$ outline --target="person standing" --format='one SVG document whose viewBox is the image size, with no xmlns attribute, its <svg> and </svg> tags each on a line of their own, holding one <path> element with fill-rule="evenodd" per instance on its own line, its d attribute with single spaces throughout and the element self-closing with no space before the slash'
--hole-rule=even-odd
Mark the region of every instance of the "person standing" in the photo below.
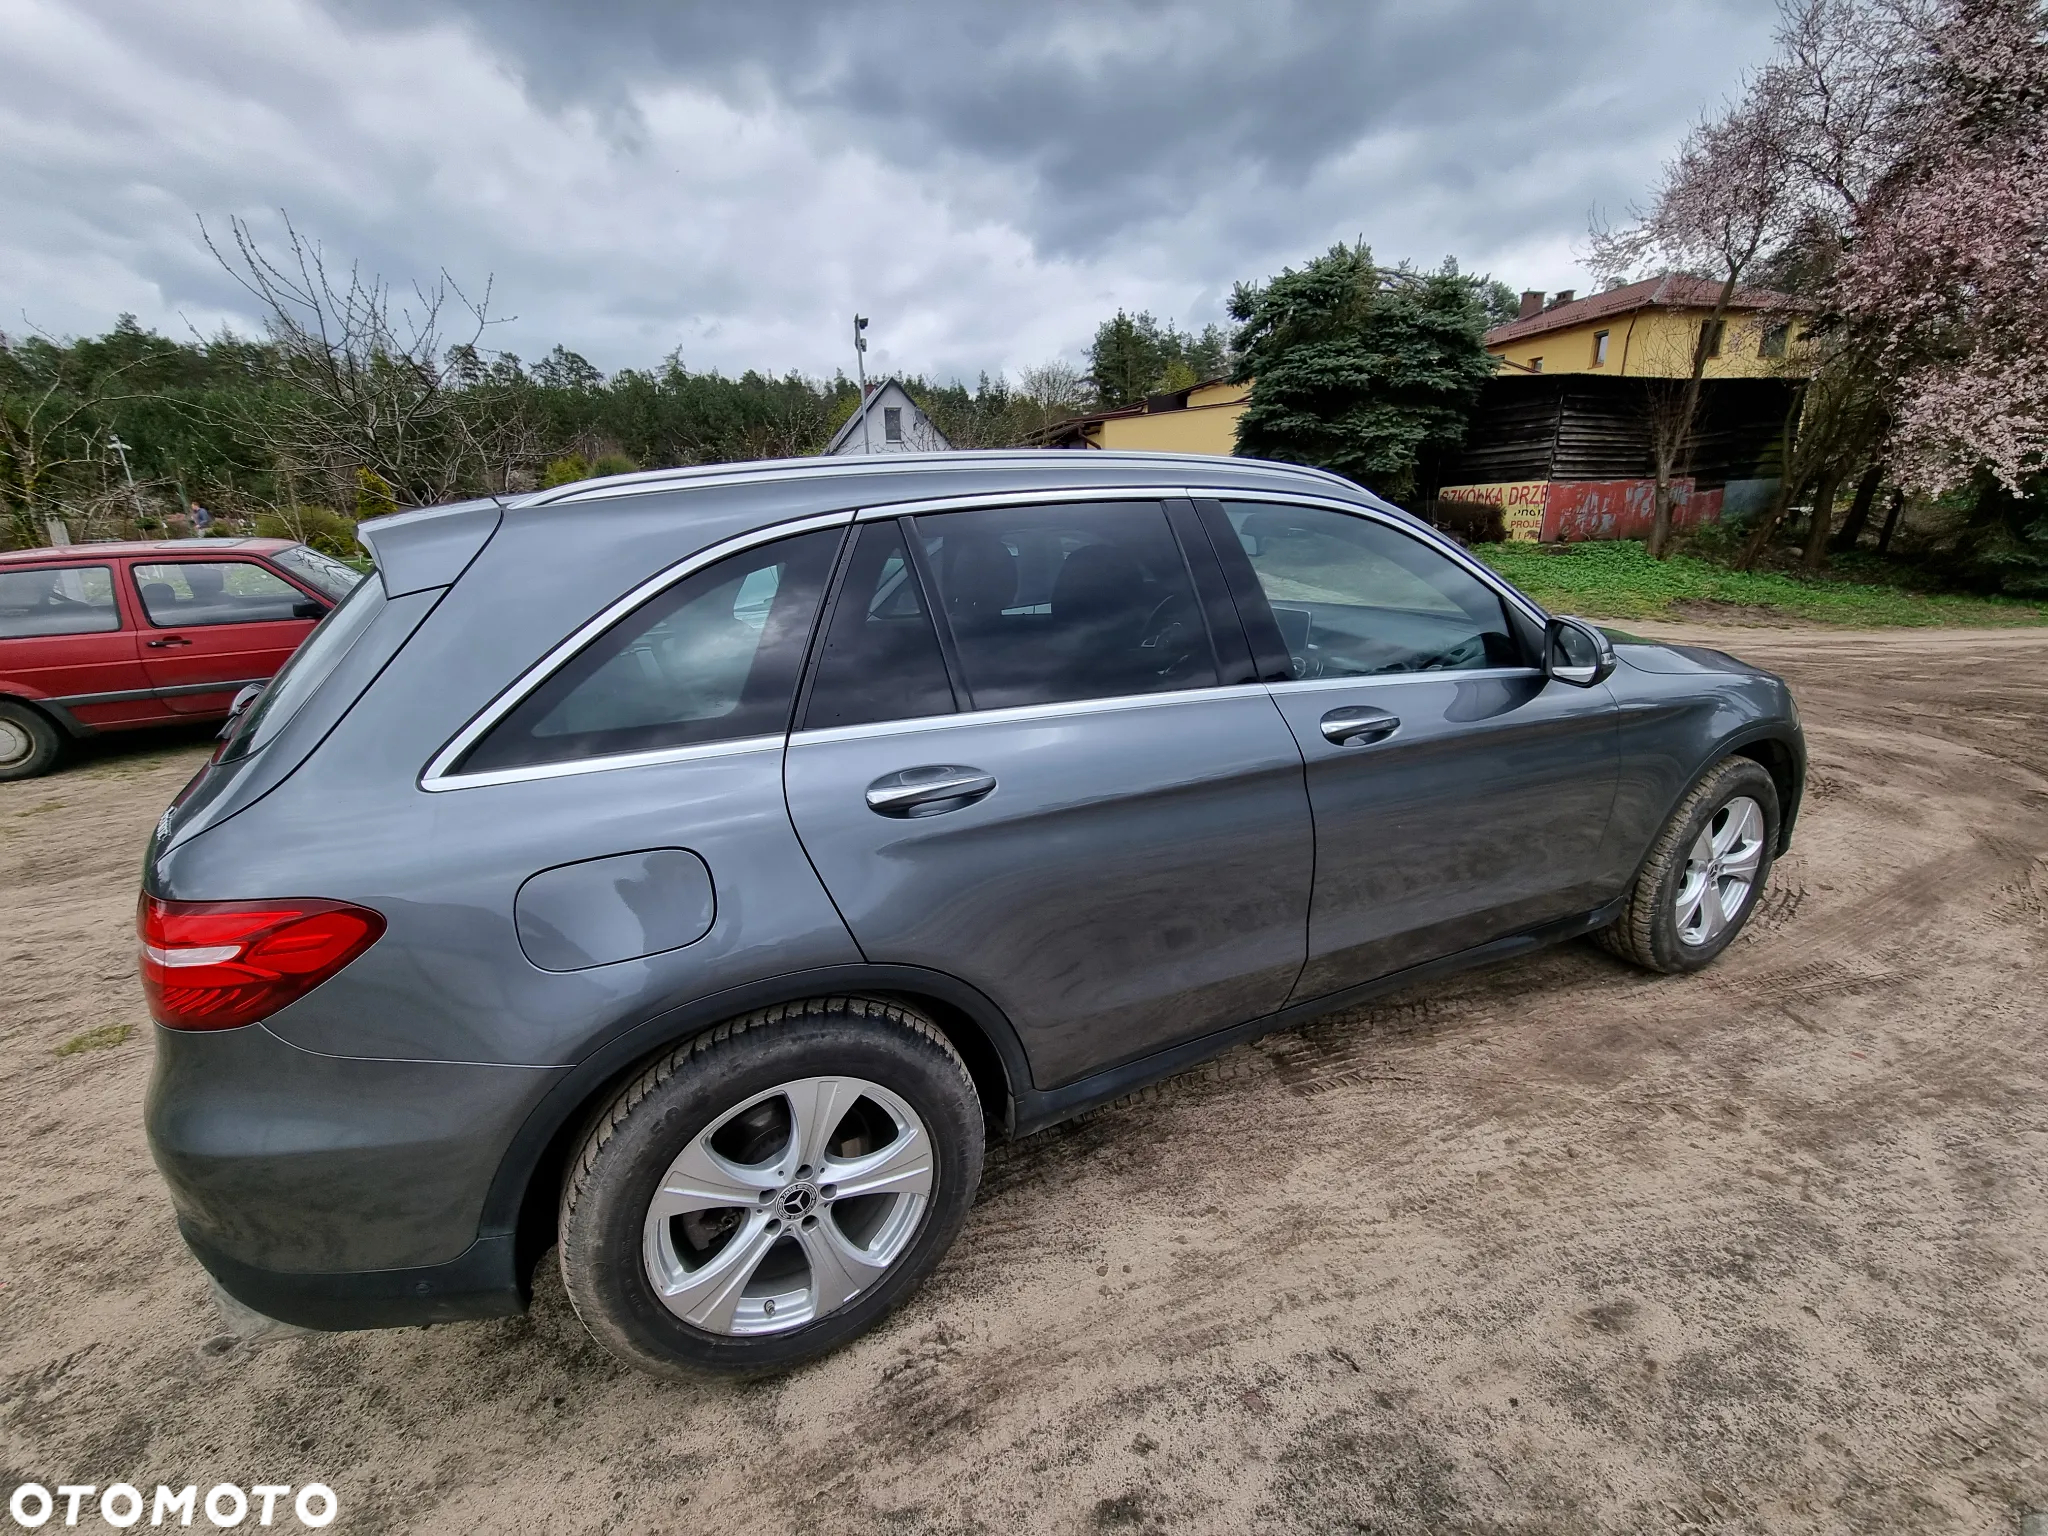
<svg viewBox="0 0 2048 1536">
<path fill-rule="evenodd" d="M 195 499 L 190 503 L 189 518 L 193 536 L 197 538 L 209 537 L 214 524 L 213 514 Z"/>
</svg>

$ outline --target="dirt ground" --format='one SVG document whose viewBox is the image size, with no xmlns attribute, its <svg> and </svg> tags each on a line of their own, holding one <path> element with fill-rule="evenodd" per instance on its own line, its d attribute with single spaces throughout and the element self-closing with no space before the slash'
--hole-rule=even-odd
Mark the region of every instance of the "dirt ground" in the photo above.
<svg viewBox="0 0 2048 1536">
<path fill-rule="evenodd" d="M 1580 943 L 1281 1034 L 997 1155 L 966 1233 L 931 1285 L 873 1337 L 787 1379 L 737 1388 L 659 1386 L 612 1364 L 583 1334 L 549 1268 L 529 1318 L 393 1333 L 238 1340 L 178 1240 L 138 1123 L 151 1052 L 128 926 L 146 830 L 204 750 L 191 742 L 122 750 L 0 793 L 0 1467 L 6 1483 L 331 1483 L 341 1500 L 337 1531 L 595 1531 L 2012 1532 L 2048 1495 L 2048 634 L 1724 628 L 1690 634 L 1786 672 L 1799 692 L 1815 759 L 1799 836 L 1743 941 L 1698 978 L 1648 978 Z M 127 1025 L 121 1042 L 60 1055 L 79 1035 Z"/>
</svg>

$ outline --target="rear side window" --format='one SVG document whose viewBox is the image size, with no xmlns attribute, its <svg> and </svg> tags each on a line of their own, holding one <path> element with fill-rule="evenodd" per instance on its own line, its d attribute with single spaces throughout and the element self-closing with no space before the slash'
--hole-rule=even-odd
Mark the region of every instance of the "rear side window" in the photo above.
<svg viewBox="0 0 2048 1536">
<path fill-rule="evenodd" d="M 825 581 L 842 535 L 836 529 L 776 541 L 729 557 L 674 584 L 614 624 L 519 703 L 454 766 L 455 773 L 477 773 L 780 733 L 787 729 L 797 678 Z"/>
<path fill-rule="evenodd" d="M 898 524 L 893 521 L 863 524 L 838 595 L 816 668 L 805 715 L 805 728 L 813 729 L 950 713 L 957 707 L 941 651 Z"/>
<path fill-rule="evenodd" d="M 1162 507 L 1155 503 L 1084 503 L 1015 509 L 967 511 L 920 517 L 916 524 L 976 710 L 1211 686 L 1219 682 L 1216 660 L 1190 573 Z"/>
<path fill-rule="evenodd" d="M 65 635 L 119 630 L 121 622 L 114 598 L 112 571 L 105 565 L 0 571 L 0 639 Z"/>
<path fill-rule="evenodd" d="M 319 607 L 272 571 L 246 561 L 212 562 L 190 561 L 132 566 L 132 572 L 150 622 L 158 627 L 198 627 L 222 624 L 275 621 L 317 615 Z M 311 614 L 300 612 L 310 606 Z"/>
<path fill-rule="evenodd" d="M 220 757 L 224 763 L 250 756 L 273 739 L 319 688 L 386 605 L 383 583 L 375 578 L 361 581 L 317 626 L 238 720 Z"/>
</svg>

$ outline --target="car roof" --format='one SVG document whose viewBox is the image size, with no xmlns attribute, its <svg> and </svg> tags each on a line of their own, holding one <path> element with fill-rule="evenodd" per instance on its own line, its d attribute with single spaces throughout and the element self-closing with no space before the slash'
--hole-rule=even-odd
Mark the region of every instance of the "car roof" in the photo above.
<svg viewBox="0 0 2048 1536">
<path fill-rule="evenodd" d="M 276 538 L 192 538 L 149 541 L 107 541 L 23 550 L 0 551 L 0 566 L 100 558 L 163 555 L 185 556 L 214 554 L 232 550 L 238 553 L 264 555 L 292 547 L 296 541 Z"/>
</svg>

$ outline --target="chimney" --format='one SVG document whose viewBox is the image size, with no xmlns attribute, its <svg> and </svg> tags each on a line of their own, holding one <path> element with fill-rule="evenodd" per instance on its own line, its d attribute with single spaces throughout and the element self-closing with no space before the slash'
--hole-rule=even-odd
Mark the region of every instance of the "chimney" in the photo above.
<svg viewBox="0 0 2048 1536">
<path fill-rule="evenodd" d="M 1558 307 L 1571 303 L 1575 296 L 1575 290 L 1568 289 L 1558 291 L 1550 307 Z"/>
<path fill-rule="evenodd" d="M 1544 303 L 1544 294 L 1540 291 L 1528 290 L 1521 294 L 1520 305 L 1517 319 L 1527 319 L 1540 312 Z"/>
</svg>

